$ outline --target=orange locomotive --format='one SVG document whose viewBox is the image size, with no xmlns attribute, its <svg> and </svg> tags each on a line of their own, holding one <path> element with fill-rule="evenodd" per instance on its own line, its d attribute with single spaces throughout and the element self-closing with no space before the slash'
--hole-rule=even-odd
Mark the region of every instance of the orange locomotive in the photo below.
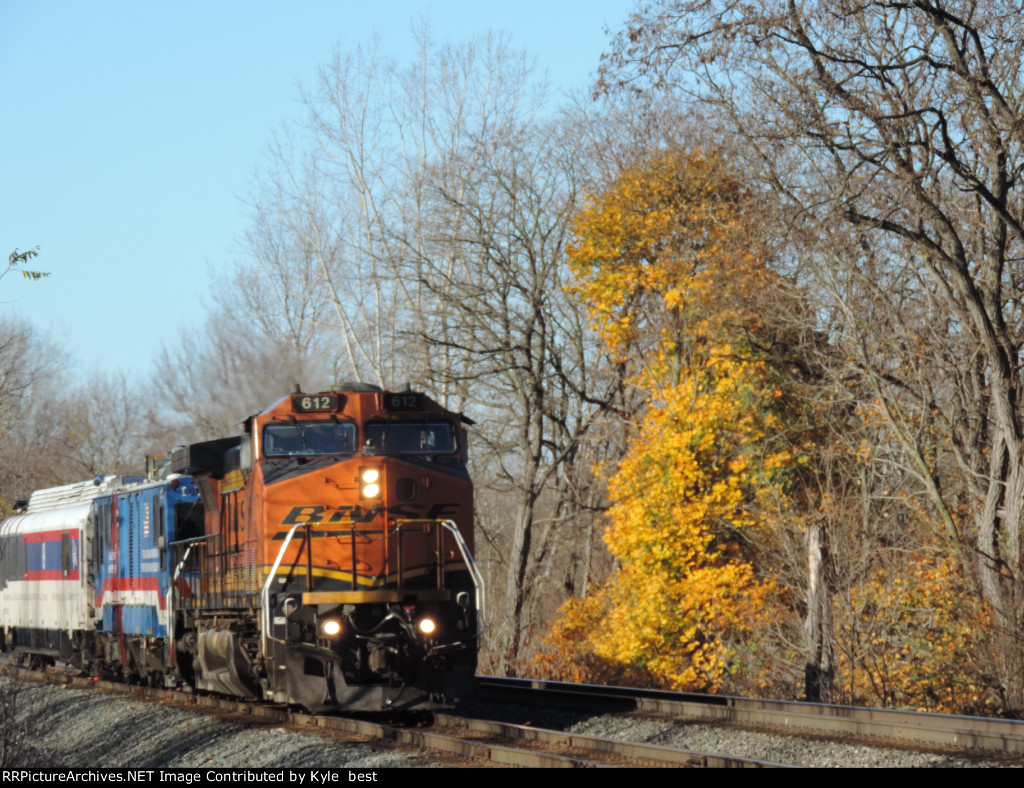
<svg viewBox="0 0 1024 788">
<path fill-rule="evenodd" d="M 204 536 L 173 544 L 177 558 L 171 605 L 176 624 L 172 650 L 178 677 L 199 689 L 297 704 L 313 711 L 337 708 L 360 710 L 429 708 L 450 703 L 468 690 L 475 670 L 477 645 L 482 629 L 482 584 L 472 560 L 473 492 L 466 466 L 466 419 L 418 392 L 387 392 L 365 384 L 349 384 L 313 394 L 293 393 L 246 421 L 244 436 L 194 444 L 174 451 L 171 470 L 191 473 L 199 486 L 206 514 Z"/>
</svg>

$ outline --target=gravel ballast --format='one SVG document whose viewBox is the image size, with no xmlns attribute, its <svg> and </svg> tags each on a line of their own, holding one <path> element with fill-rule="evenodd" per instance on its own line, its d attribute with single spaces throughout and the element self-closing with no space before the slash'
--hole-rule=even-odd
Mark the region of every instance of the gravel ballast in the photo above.
<svg viewBox="0 0 1024 788">
<path fill-rule="evenodd" d="M 743 730 L 730 727 L 617 716 L 605 716 L 574 725 L 571 730 L 576 733 L 648 743 L 709 753 L 723 753 L 738 757 L 816 768 L 845 767 L 869 768 L 874 767 L 918 768 L 989 767 L 1011 765 L 994 759 L 981 760 L 943 753 L 932 753 L 903 749 L 847 744 L 789 735 Z"/>
<path fill-rule="evenodd" d="M 429 753 L 413 754 L 360 742 L 349 742 L 329 735 L 290 729 L 273 724 L 241 721 L 185 708 L 94 691 L 69 689 L 58 686 L 24 684 L 18 699 L 19 714 L 28 716 L 37 753 L 32 766 L 145 769 L 150 768 L 337 768 L 360 769 L 438 765 Z"/>
</svg>

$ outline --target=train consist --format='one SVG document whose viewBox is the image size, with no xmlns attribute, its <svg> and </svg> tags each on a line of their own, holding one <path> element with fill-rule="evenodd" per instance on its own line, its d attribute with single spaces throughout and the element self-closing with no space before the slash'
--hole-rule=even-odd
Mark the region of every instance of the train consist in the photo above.
<svg viewBox="0 0 1024 788">
<path fill-rule="evenodd" d="M 176 448 L 161 479 L 102 479 L 34 493 L 25 510 L 0 523 L 0 647 L 36 663 L 64 661 L 95 675 L 161 686 L 177 686 L 298 705 L 312 711 L 336 709 L 369 711 L 423 709 L 448 705 L 470 689 L 483 624 L 482 582 L 472 560 L 473 490 L 466 467 L 466 419 L 417 392 L 388 392 L 358 383 L 310 394 L 297 391 L 245 420 L 243 435 Z"/>
</svg>

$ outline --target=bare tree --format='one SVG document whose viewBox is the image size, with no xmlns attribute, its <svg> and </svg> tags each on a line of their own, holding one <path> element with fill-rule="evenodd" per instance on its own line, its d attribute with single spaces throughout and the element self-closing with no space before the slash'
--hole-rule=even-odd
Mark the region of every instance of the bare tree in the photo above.
<svg viewBox="0 0 1024 788">
<path fill-rule="evenodd" d="M 160 455 L 170 448 L 170 438 L 153 429 L 157 423 L 155 405 L 145 389 L 131 380 L 125 371 L 110 373 L 95 372 L 82 385 L 61 392 L 59 399 L 47 406 L 47 417 L 37 430 L 41 444 L 50 446 L 51 461 L 61 480 L 67 482 L 109 474 L 128 476 L 144 474 L 146 454 Z"/>
<path fill-rule="evenodd" d="M 53 405 L 60 397 L 66 381 L 67 355 L 63 349 L 30 324 L 17 319 L 10 318 L 0 322 L 0 437 L 0 500 L 9 506 L 19 499 L 27 498 L 33 489 L 54 482 L 53 458 L 47 449 L 53 444 L 37 440 L 40 428 L 48 429 Z"/>
<path fill-rule="evenodd" d="M 248 240 L 258 251 L 247 264 L 239 264 L 226 280 L 215 280 L 206 322 L 163 344 L 147 392 L 154 406 L 150 420 L 157 437 L 190 441 L 227 435 L 240 430 L 243 420 L 298 384 L 317 389 L 336 380 L 337 358 L 322 322 L 324 300 L 316 285 L 315 261 L 298 251 L 275 245 L 268 226 L 257 223 Z"/>
</svg>

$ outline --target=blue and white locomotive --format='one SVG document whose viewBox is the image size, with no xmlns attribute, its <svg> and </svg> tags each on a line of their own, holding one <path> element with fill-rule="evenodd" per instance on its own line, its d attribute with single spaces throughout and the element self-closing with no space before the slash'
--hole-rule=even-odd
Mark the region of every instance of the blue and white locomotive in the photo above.
<svg viewBox="0 0 1024 788">
<path fill-rule="evenodd" d="M 93 569 L 92 595 L 95 629 L 90 643 L 85 644 L 82 667 L 94 675 L 113 677 L 160 687 L 174 663 L 172 645 L 175 598 L 189 591 L 184 579 L 177 574 L 170 544 L 203 536 L 203 510 L 196 487 L 188 476 L 175 476 L 170 479 L 138 483 L 113 490 L 93 499 L 93 538 L 87 562 Z"/>
<path fill-rule="evenodd" d="M 172 610 L 177 589 L 170 543 L 202 535 L 203 511 L 197 488 L 186 475 L 157 480 L 110 477 L 34 492 L 25 509 L 0 523 L 0 646 L 37 666 L 61 661 L 70 663 L 94 675 L 122 678 L 154 685 L 162 685 L 172 664 Z"/>
</svg>

